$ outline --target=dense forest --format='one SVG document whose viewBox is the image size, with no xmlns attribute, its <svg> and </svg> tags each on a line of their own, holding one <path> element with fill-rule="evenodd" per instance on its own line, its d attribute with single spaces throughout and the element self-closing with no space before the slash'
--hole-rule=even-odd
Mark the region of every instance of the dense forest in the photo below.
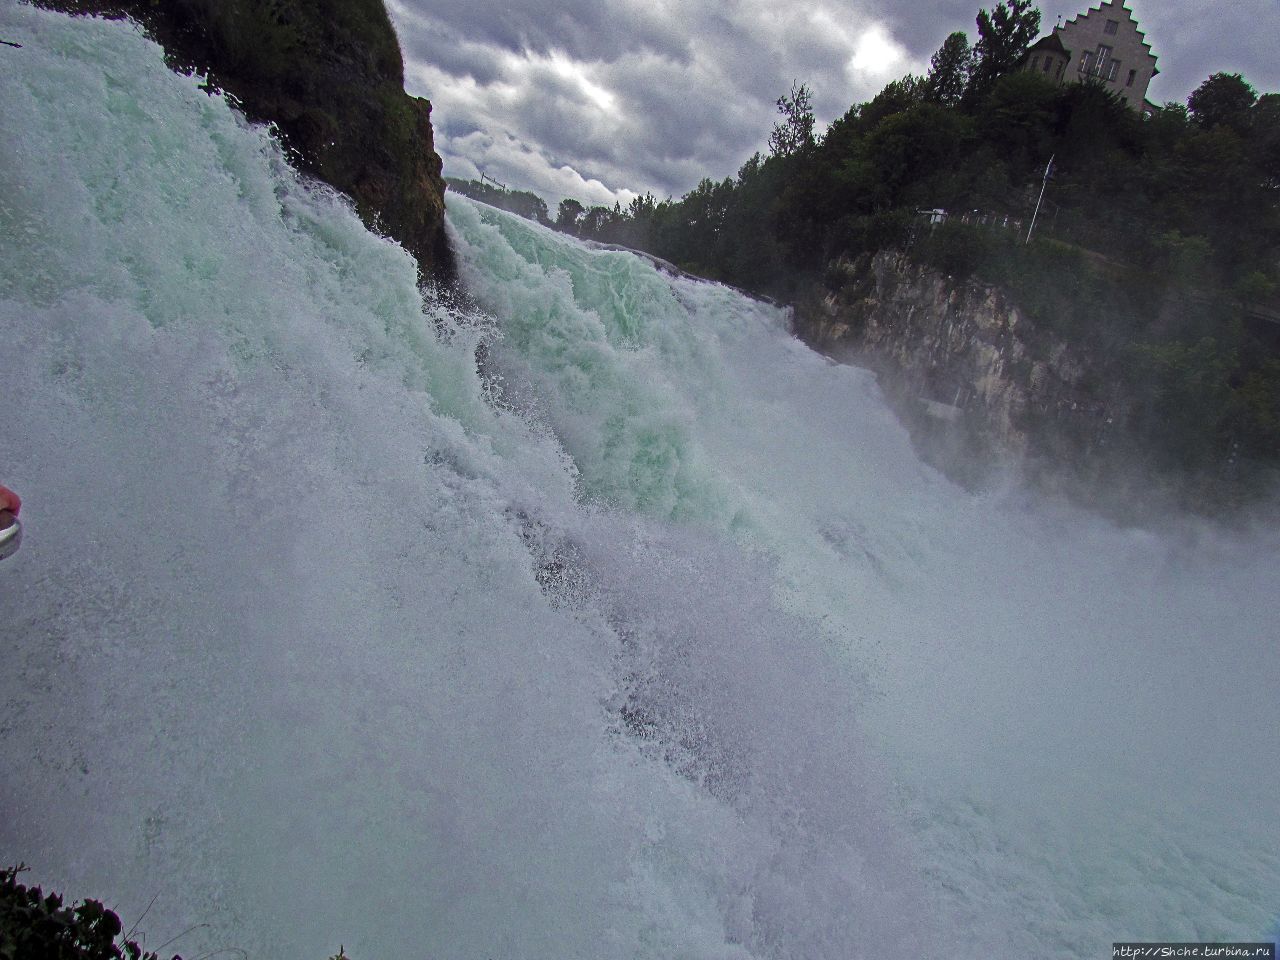
<svg viewBox="0 0 1280 960">
<path fill-rule="evenodd" d="M 807 86 L 799 83 L 780 99 L 767 155 L 758 153 L 722 182 L 705 179 L 679 200 L 638 196 L 626 207 L 590 207 L 566 198 L 552 218 L 540 197 L 459 181 L 454 188 L 581 237 L 642 249 L 696 274 L 787 301 L 819 282 L 832 263 L 893 247 L 950 274 L 999 284 L 1035 319 L 1068 337 L 1093 339 L 1151 383 L 1145 418 L 1157 456 L 1168 467 L 1198 469 L 1225 459 L 1280 464 L 1280 93 L 1259 94 L 1241 75 L 1215 72 L 1187 98 L 1143 113 L 1130 109 L 1099 80 L 1058 84 L 1024 68 L 1026 52 L 1040 31 L 1040 15 L 1029 0 L 1005 0 L 977 15 L 977 40 L 952 32 L 937 50 L 926 75 L 898 79 L 818 132 Z M 1163 310 L 1175 298 L 1184 309 Z"/>
</svg>

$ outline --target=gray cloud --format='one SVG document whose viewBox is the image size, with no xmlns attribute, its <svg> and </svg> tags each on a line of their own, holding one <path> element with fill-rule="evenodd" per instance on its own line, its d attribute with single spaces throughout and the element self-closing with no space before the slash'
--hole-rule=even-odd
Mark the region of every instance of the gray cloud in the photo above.
<svg viewBox="0 0 1280 960">
<path fill-rule="evenodd" d="M 956 31 L 966 32 L 971 40 L 976 39 L 976 15 L 979 7 L 993 8 L 993 0 L 934 0 L 926 5 L 903 3 L 892 0 L 877 0 L 873 11 L 888 24 L 896 38 L 919 59 L 927 60 L 949 34 Z M 1048 19 L 1051 25 L 1053 20 L 1042 14 L 1042 20 Z"/>
<path fill-rule="evenodd" d="M 398 25 L 408 11 L 442 25 L 456 36 L 511 52 L 531 51 L 541 53 L 558 50 L 577 60 L 605 60 L 629 51 L 652 50 L 677 59 L 685 56 L 686 38 L 676 16 L 662 15 L 666 9 L 676 11 L 675 5 L 656 2 L 642 4 L 629 0 L 557 0 L 552 4 L 539 0 L 428 0 L 395 0 L 393 13 Z"/>
<path fill-rule="evenodd" d="M 1157 56 L 1160 73 L 1151 86 L 1151 98 L 1158 101 L 1175 100 L 1181 101 L 1213 72 L 1241 73 L 1261 92 L 1280 92 L 1280 64 L 1276 59 L 1275 46 L 1280 34 L 1280 5 L 1273 0 L 1234 0 L 1230 3 L 1201 5 L 1181 4 L 1171 6 L 1148 0 L 1135 0 L 1132 6 Z"/>
<path fill-rule="evenodd" d="M 802 5 L 778 4 L 775 0 L 525 0 L 388 0 L 407 61 L 407 87 L 433 100 L 438 145 L 450 175 L 476 176 L 481 169 L 512 186 L 539 192 L 553 205 L 566 195 L 588 203 L 627 202 L 637 191 L 679 196 L 702 178 L 731 176 L 754 151 L 764 148 L 775 117 L 774 101 L 798 79 L 812 88 L 819 122 L 822 126 L 907 71 L 921 72 L 948 33 L 961 29 L 974 39 L 976 10 L 993 2 L 944 0 L 919 5 L 893 0 L 811 0 Z M 1151 89 L 1153 99 L 1182 99 L 1213 70 L 1239 71 L 1262 90 L 1280 90 L 1280 74 L 1267 47 L 1280 32 L 1280 5 L 1273 0 L 1246 0 L 1216 5 L 1130 0 L 1159 58 L 1162 72 Z M 1045 28 L 1084 6 L 1042 7 Z"/>
</svg>

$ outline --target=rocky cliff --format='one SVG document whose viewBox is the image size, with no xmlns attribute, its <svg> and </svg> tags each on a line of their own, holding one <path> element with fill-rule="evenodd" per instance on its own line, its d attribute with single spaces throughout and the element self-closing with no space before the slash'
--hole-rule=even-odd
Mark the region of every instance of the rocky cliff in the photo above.
<svg viewBox="0 0 1280 960">
<path fill-rule="evenodd" d="M 876 370 L 888 398 L 910 428 L 922 452 L 961 480 L 978 481 L 994 470 L 1008 465 L 1040 474 L 1069 461 L 1075 474 L 1097 471 L 1111 459 L 1107 450 L 1118 424 L 1127 420 L 1129 401 L 1113 374 L 1113 360 L 1077 343 L 1070 343 L 1038 327 L 1006 294 L 994 286 L 951 278 L 935 269 L 915 263 L 900 252 L 887 251 L 831 263 L 822 284 L 799 299 L 794 312 L 795 333 L 819 351 Z"/>
<path fill-rule="evenodd" d="M 396 240 L 417 258 L 424 278 L 450 282 L 455 269 L 444 231 L 444 189 L 439 156 L 435 153 L 429 101 L 407 95 L 403 88 L 403 61 L 396 36 L 382 0 L 37 0 L 39 5 L 71 13 L 134 18 L 163 46 L 173 68 L 207 75 L 210 88 L 226 90 L 252 120 L 274 123 L 299 170 L 325 181 L 352 198 L 361 217 L 372 228 Z"/>
</svg>

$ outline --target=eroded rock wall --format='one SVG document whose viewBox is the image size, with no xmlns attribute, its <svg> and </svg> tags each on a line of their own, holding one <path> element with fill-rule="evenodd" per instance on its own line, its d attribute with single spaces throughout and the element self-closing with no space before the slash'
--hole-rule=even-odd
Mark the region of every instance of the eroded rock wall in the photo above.
<svg viewBox="0 0 1280 960">
<path fill-rule="evenodd" d="M 944 463 L 967 479 L 1001 463 L 1031 468 L 1050 460 L 1097 458 L 1126 414 L 1126 399 L 1113 385 L 1111 359 L 1066 342 L 1037 327 L 996 287 L 951 278 L 932 268 L 916 264 L 900 252 L 884 251 L 830 264 L 822 284 L 804 295 L 795 306 L 794 323 L 797 335 L 824 353 L 876 370 L 886 394 L 919 440 L 940 441 L 942 457 L 986 461 Z"/>
</svg>

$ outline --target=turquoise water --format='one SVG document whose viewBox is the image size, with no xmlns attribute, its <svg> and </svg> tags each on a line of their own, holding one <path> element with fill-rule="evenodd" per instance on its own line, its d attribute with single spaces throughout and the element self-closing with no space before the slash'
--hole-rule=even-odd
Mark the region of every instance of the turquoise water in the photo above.
<svg viewBox="0 0 1280 960">
<path fill-rule="evenodd" d="M 497 211 L 451 196 L 450 228 L 477 310 L 464 313 L 420 296 L 409 257 L 366 231 L 340 197 L 294 178 L 268 135 L 164 68 L 158 51 L 125 25 L 68 19 L 0 0 L 0 35 L 24 45 L 0 52 L 0 287 L 1 479 L 24 495 L 25 546 L 0 572 L 6 665 L 0 680 L 0 859 L 31 862 L 35 880 L 141 915 L 151 949 L 171 938 L 184 957 L 231 948 L 259 957 L 387 958 L 1103 957 L 1113 940 L 1255 939 L 1273 927 L 1280 905 L 1276 536 L 1268 529 L 1228 534 L 1175 517 L 1156 532 L 1129 530 L 1016 490 L 972 496 L 920 463 L 866 371 L 827 363 L 788 336 L 781 312 L 714 285 L 670 277 L 626 253 L 593 250 Z"/>
</svg>

